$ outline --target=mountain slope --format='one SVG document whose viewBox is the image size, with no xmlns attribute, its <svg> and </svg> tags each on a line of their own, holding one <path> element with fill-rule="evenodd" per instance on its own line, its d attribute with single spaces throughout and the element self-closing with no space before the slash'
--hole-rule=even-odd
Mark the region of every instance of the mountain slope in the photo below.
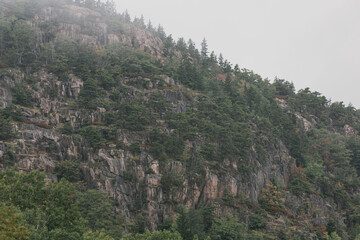
<svg viewBox="0 0 360 240">
<path fill-rule="evenodd" d="M 306 89 L 295 92 L 293 84 L 277 78 L 273 83 L 250 71 L 236 66 L 208 51 L 205 40 L 200 50 L 196 49 L 193 42 L 180 39 L 176 42 L 159 27 L 145 26 L 142 19 L 130 20 L 128 14 L 115 14 L 113 5 L 90 1 L 37 1 L 34 5 L 30 0 L 0 2 L 0 101 L 2 106 L 0 121 L 0 158 L 3 169 L 0 185 L 2 191 L 1 202 L 18 210 L 30 239 L 64 239 L 65 232 L 72 235 L 66 239 L 96 238 L 90 234 L 106 234 L 118 239 L 123 232 L 142 233 L 146 230 L 177 230 L 183 239 L 193 239 L 195 234 L 200 238 L 225 239 L 223 224 L 238 230 L 229 239 L 326 239 L 328 234 L 334 238 L 338 235 L 345 239 L 354 239 L 358 232 L 358 174 L 360 170 L 358 149 L 359 111 L 337 102 L 331 103 L 321 94 Z M 29 221 L 35 215 L 42 224 L 40 229 Z M 32 192 L 25 191 L 21 186 L 31 186 Z M 61 218 L 55 218 L 62 212 L 67 213 Z M 19 199 L 30 199 L 27 204 Z M 107 193 L 109 199 L 99 192 Z"/>
</svg>

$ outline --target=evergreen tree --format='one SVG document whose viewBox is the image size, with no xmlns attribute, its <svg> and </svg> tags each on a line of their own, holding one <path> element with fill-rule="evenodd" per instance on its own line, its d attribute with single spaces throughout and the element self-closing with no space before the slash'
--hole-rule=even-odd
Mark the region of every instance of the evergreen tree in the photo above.
<svg viewBox="0 0 360 240">
<path fill-rule="evenodd" d="M 166 39 L 166 34 L 164 28 L 160 25 L 158 25 L 157 32 L 158 37 L 162 40 L 165 41 Z"/>
<path fill-rule="evenodd" d="M 164 44 L 164 54 L 169 57 L 171 58 L 173 56 L 172 51 L 172 50 L 174 47 L 174 41 L 171 34 L 167 37 L 166 38 Z"/>
<path fill-rule="evenodd" d="M 104 6 L 105 9 L 107 13 L 111 15 L 115 15 L 116 13 L 116 5 L 114 1 L 115 0 L 107 0 Z M 101 1 L 99 1 L 101 0 L 97 1 L 101 3 Z"/>
<path fill-rule="evenodd" d="M 180 82 L 189 87 L 197 90 L 201 90 L 204 88 L 204 84 L 203 79 L 201 75 L 194 65 L 192 64 L 188 58 L 183 58 L 182 62 L 178 70 L 177 74 L 180 81 Z"/>
<path fill-rule="evenodd" d="M 148 31 L 152 32 L 156 31 L 155 30 L 150 20 L 149 20 L 146 28 L 147 28 Z"/>
<path fill-rule="evenodd" d="M 199 54 L 197 49 L 196 48 L 195 44 L 192 39 L 189 39 L 188 42 L 188 50 L 190 55 L 193 59 L 194 60 L 199 58 Z"/>
<path fill-rule="evenodd" d="M 11 122 L 9 118 L 5 118 L 0 112 L 0 141 L 4 141 L 9 140 L 14 137 L 13 128 Z"/>
<path fill-rule="evenodd" d="M 217 58 L 213 50 L 210 55 L 210 59 L 211 63 L 216 64 L 218 64 Z"/>
<path fill-rule="evenodd" d="M 176 49 L 182 53 L 183 54 L 183 58 L 187 50 L 187 46 L 185 41 L 184 38 L 179 38 L 176 44 Z"/>
<path fill-rule="evenodd" d="M 220 67 L 223 67 L 224 65 L 224 59 L 222 53 L 219 54 L 218 62 Z"/>
<path fill-rule="evenodd" d="M 79 193 L 77 196 L 77 202 L 79 210 L 82 216 L 87 222 L 87 226 L 91 228 L 94 232 L 98 231 L 105 230 L 107 234 L 117 239 L 121 236 L 123 229 L 121 225 L 122 220 L 115 214 L 114 210 L 113 203 L 106 193 L 101 192 L 96 190 L 88 190 L 85 192 Z"/>
<path fill-rule="evenodd" d="M 125 22 L 128 23 L 132 22 L 131 21 L 131 18 L 129 14 L 127 8 L 124 13 L 123 12 Z"/>
<path fill-rule="evenodd" d="M 84 86 L 83 89 L 81 89 L 79 97 L 79 102 L 81 107 L 88 109 L 96 109 L 97 105 L 96 103 L 98 95 L 98 87 L 97 82 L 93 79 L 89 79 L 84 82 Z"/>
<path fill-rule="evenodd" d="M 208 57 L 208 47 L 206 39 L 204 38 L 202 42 L 201 43 L 201 56 L 204 60 L 205 59 Z"/>
</svg>

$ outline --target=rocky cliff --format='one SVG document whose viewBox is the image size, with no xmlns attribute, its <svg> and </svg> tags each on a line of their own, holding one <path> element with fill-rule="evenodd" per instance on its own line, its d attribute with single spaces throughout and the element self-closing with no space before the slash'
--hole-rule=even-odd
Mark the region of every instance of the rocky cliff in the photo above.
<svg viewBox="0 0 360 240">
<path fill-rule="evenodd" d="M 70 73 L 66 80 L 61 81 L 54 75 L 43 69 L 30 75 L 36 80 L 36 90 L 29 89 L 33 101 L 29 107 L 16 106 L 24 113 L 25 119 L 21 122 L 14 124 L 19 138 L 4 144 L 3 154 L 10 150 L 16 153 L 19 168 L 28 171 L 36 169 L 40 169 L 47 172 L 49 179 L 56 179 L 54 172 L 57 163 L 70 159 L 79 159 L 82 163 L 82 168 L 84 179 L 90 186 L 106 192 L 117 201 L 122 212 L 126 217 L 131 218 L 136 198 L 143 198 L 141 209 L 147 213 L 153 230 L 162 218 L 173 217 L 174 209 L 172 204 L 166 203 L 172 200 L 187 206 L 214 204 L 223 197 L 225 189 L 235 196 L 241 194 L 256 204 L 261 191 L 270 180 L 287 185 L 290 173 L 295 167 L 295 163 L 285 146 L 280 140 L 269 152 L 265 162 L 260 162 L 254 147 L 245 163 L 253 169 L 244 173 L 238 165 L 245 164 L 243 159 L 226 159 L 218 166 L 204 165 L 203 172 L 200 182 L 192 182 L 188 179 L 186 166 L 181 162 L 171 161 L 160 167 L 159 160 L 154 158 L 150 155 L 146 145 L 149 140 L 148 134 L 141 134 L 119 129 L 116 134 L 116 141 L 123 142 L 126 147 L 135 142 L 140 142 L 140 152 L 135 155 L 128 151 L 116 148 L 116 144 L 108 144 L 95 151 L 86 144 L 80 135 L 69 136 L 60 133 L 64 123 L 69 123 L 75 128 L 82 124 L 83 119 L 89 117 L 92 124 L 104 124 L 104 115 L 107 109 L 99 108 L 89 116 L 72 105 L 72 101 L 76 100 L 83 85 L 83 81 Z M 1 87 L 3 106 L 9 106 L 12 102 L 11 88 L 17 83 L 24 82 L 24 73 L 16 69 L 9 69 L 2 72 L 3 79 Z M 165 90 L 149 89 L 145 98 L 150 98 L 151 94 L 161 93 L 175 111 L 181 111 L 188 104 L 184 98 L 181 86 L 176 86 L 180 90 Z M 163 175 L 170 173 L 178 175 L 178 184 L 166 197 L 161 187 L 161 179 Z M 44 91 L 47 86 L 53 86 L 59 96 L 52 100 Z M 188 152 L 197 147 L 195 142 L 187 141 L 185 151 Z M 133 95 L 140 90 L 133 89 Z"/>
<path fill-rule="evenodd" d="M 46 172 L 46 178 L 50 181 L 58 181 L 61 177 L 56 168 L 66 161 L 77 161 L 80 171 L 79 177 L 87 187 L 105 192 L 116 201 L 117 212 L 130 221 L 134 221 L 139 214 L 145 216 L 148 229 L 154 230 L 168 218 L 174 219 L 176 206 L 181 205 L 188 207 L 216 206 L 216 215 L 223 216 L 236 212 L 241 220 L 248 225 L 266 195 L 265 189 L 273 184 L 283 191 L 283 207 L 275 209 L 268 206 L 264 231 L 278 236 L 297 231 L 305 239 L 319 239 L 318 231 L 324 230 L 331 219 L 336 219 L 340 225 L 346 223 L 347 213 L 336 198 L 317 193 L 321 188 L 315 184 L 311 191 L 300 192 L 291 191 L 292 180 L 301 170 L 300 156 L 290 140 L 292 136 L 304 136 L 319 124 L 328 124 L 310 112 L 300 111 L 288 98 L 268 96 L 266 92 L 277 88 L 259 80 L 252 73 L 233 70 L 229 73 L 224 66 L 209 67 L 206 61 L 202 63 L 213 84 L 223 84 L 220 91 L 215 87 L 208 93 L 187 79 L 198 79 L 198 75 L 187 76 L 186 81 L 181 78 L 181 68 L 187 74 L 194 70 L 191 66 L 202 62 L 192 55 L 181 60 L 181 45 L 169 49 L 160 35 L 118 17 L 107 17 L 97 10 L 71 4 L 59 6 L 43 5 L 25 20 L 35 34 L 34 47 L 38 61 L 44 61 L 39 65 L 3 64 L 0 70 L 0 102 L 3 109 L 11 106 L 23 115 L 21 120 L 11 122 L 17 137 L 0 142 L 0 158 L 4 169 L 9 163 L 4 160 L 10 154 L 14 156 L 11 164 L 23 171 L 40 170 Z M 205 97 L 225 94 L 239 96 L 239 100 L 233 100 L 233 112 L 237 111 L 236 104 L 244 105 L 249 113 L 240 129 L 247 129 L 250 140 L 238 140 L 243 147 L 236 147 L 238 154 L 226 154 L 227 144 L 197 131 L 190 137 L 182 136 L 183 146 L 176 158 L 169 154 L 155 154 L 155 141 L 151 129 L 159 129 L 162 134 L 170 136 L 178 130 L 170 122 L 191 111 L 199 112 Z M 55 42 L 67 39 L 81 46 L 86 46 L 100 56 L 98 69 L 83 70 L 87 66 L 59 70 L 61 56 Z M 117 108 L 117 104 L 133 103 L 137 101 L 154 111 L 164 105 L 167 110 L 156 115 L 150 124 L 139 130 L 126 125 L 130 113 Z M 104 57 L 107 46 L 117 44 L 133 49 L 141 56 L 133 62 L 141 67 L 122 65 L 117 73 L 111 58 Z M 89 105 L 93 99 L 87 100 L 84 91 L 91 78 L 99 79 L 98 88 L 104 88 L 95 99 L 101 99 L 94 108 L 88 109 L 81 104 Z M 89 126 L 98 129 L 104 137 L 111 130 L 113 135 L 95 146 L 81 130 Z M 330 123 L 330 130 L 344 129 L 346 136 L 357 136 L 357 131 L 349 124 Z M 266 132 L 269 125 L 284 130 L 288 124 L 295 127 L 289 128 L 293 135 L 280 134 L 269 137 Z M 112 78 L 117 82 L 110 89 L 99 72 L 111 67 Z M 205 122 L 188 125 L 200 130 L 202 125 L 212 120 L 220 127 L 228 119 L 214 120 L 210 115 L 201 117 Z M 138 61 L 150 58 L 161 70 L 152 67 L 152 74 L 145 73 L 150 66 Z M 275 109 L 276 113 L 260 113 L 261 102 L 254 102 L 264 98 L 268 105 L 262 109 Z M 19 88 L 28 95 L 28 104 L 22 104 L 19 100 Z M 115 114 L 117 119 L 126 119 L 119 125 L 111 125 L 110 114 Z M 235 93 L 227 88 L 228 84 L 234 84 L 237 77 L 241 80 Z M 280 115 L 291 115 L 289 123 L 275 124 L 284 120 L 275 118 Z M 210 104 L 209 113 L 214 109 L 222 109 L 223 102 Z M 168 61 L 180 70 L 173 75 L 167 66 Z M 11 2 L 6 2 L 2 9 L 10 16 Z M 219 83 L 216 77 L 220 72 L 227 78 Z M 209 144 L 219 151 L 203 150 Z M 132 62 L 132 58 L 118 59 L 117 61 Z M 142 117 L 142 113 L 134 111 L 138 118 Z M 63 131 L 69 125 L 71 133 Z M 45 50 L 46 60 L 40 56 Z M 224 148 L 224 155 L 217 153 Z M 45 46 L 54 47 L 48 51 Z M 216 155 L 217 161 L 210 159 Z M 352 194 L 358 191 L 353 187 Z M 222 137 L 220 129 L 217 136 Z"/>
</svg>

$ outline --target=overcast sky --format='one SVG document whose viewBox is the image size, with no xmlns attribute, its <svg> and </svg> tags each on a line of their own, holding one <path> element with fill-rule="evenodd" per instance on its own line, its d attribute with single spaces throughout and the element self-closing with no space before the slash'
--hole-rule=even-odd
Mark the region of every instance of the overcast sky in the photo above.
<svg viewBox="0 0 360 240">
<path fill-rule="evenodd" d="M 172 34 L 175 39 L 182 37 L 194 40 L 199 48 L 201 40 L 205 37 L 208 43 L 209 49 L 221 54 L 233 64 L 239 64 L 240 68 L 246 68 L 272 80 L 276 76 L 294 83 L 297 90 L 308 87 L 313 91 L 317 91 L 333 101 L 342 101 L 346 104 L 352 103 L 355 107 L 360 108 L 360 96 L 358 92 L 360 88 L 360 0 L 225 0 L 219 1 L 207 0 L 115 0 L 119 13 L 127 9 L 131 17 L 144 15 L 146 22 L 149 18 L 154 25 L 162 24 L 167 34 Z"/>
</svg>

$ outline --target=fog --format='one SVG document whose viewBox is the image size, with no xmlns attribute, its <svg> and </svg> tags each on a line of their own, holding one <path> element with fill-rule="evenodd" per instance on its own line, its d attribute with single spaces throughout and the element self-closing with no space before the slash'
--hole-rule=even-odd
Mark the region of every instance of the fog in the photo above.
<svg viewBox="0 0 360 240">
<path fill-rule="evenodd" d="M 289 0 L 227 0 L 221 1 L 185 0 L 181 1 L 167 0 L 116 0 L 118 11 L 123 12 L 126 8 L 132 17 L 140 17 L 142 13 L 146 20 L 150 19 L 154 26 L 161 24 L 164 28 L 167 34 L 171 34 L 175 39 L 181 37 L 194 40 L 199 48 L 201 40 L 206 37 L 210 50 L 214 50 L 217 54 L 221 53 L 232 63 L 251 70 L 266 78 L 272 79 L 276 76 L 294 83 L 297 90 L 308 87 L 313 91 L 317 91 L 333 101 L 342 101 L 346 104 L 352 103 L 355 107 L 360 108 L 360 95 L 358 91 L 360 84 L 360 1 L 356 0 L 303 0 L 299 1 Z"/>
</svg>

